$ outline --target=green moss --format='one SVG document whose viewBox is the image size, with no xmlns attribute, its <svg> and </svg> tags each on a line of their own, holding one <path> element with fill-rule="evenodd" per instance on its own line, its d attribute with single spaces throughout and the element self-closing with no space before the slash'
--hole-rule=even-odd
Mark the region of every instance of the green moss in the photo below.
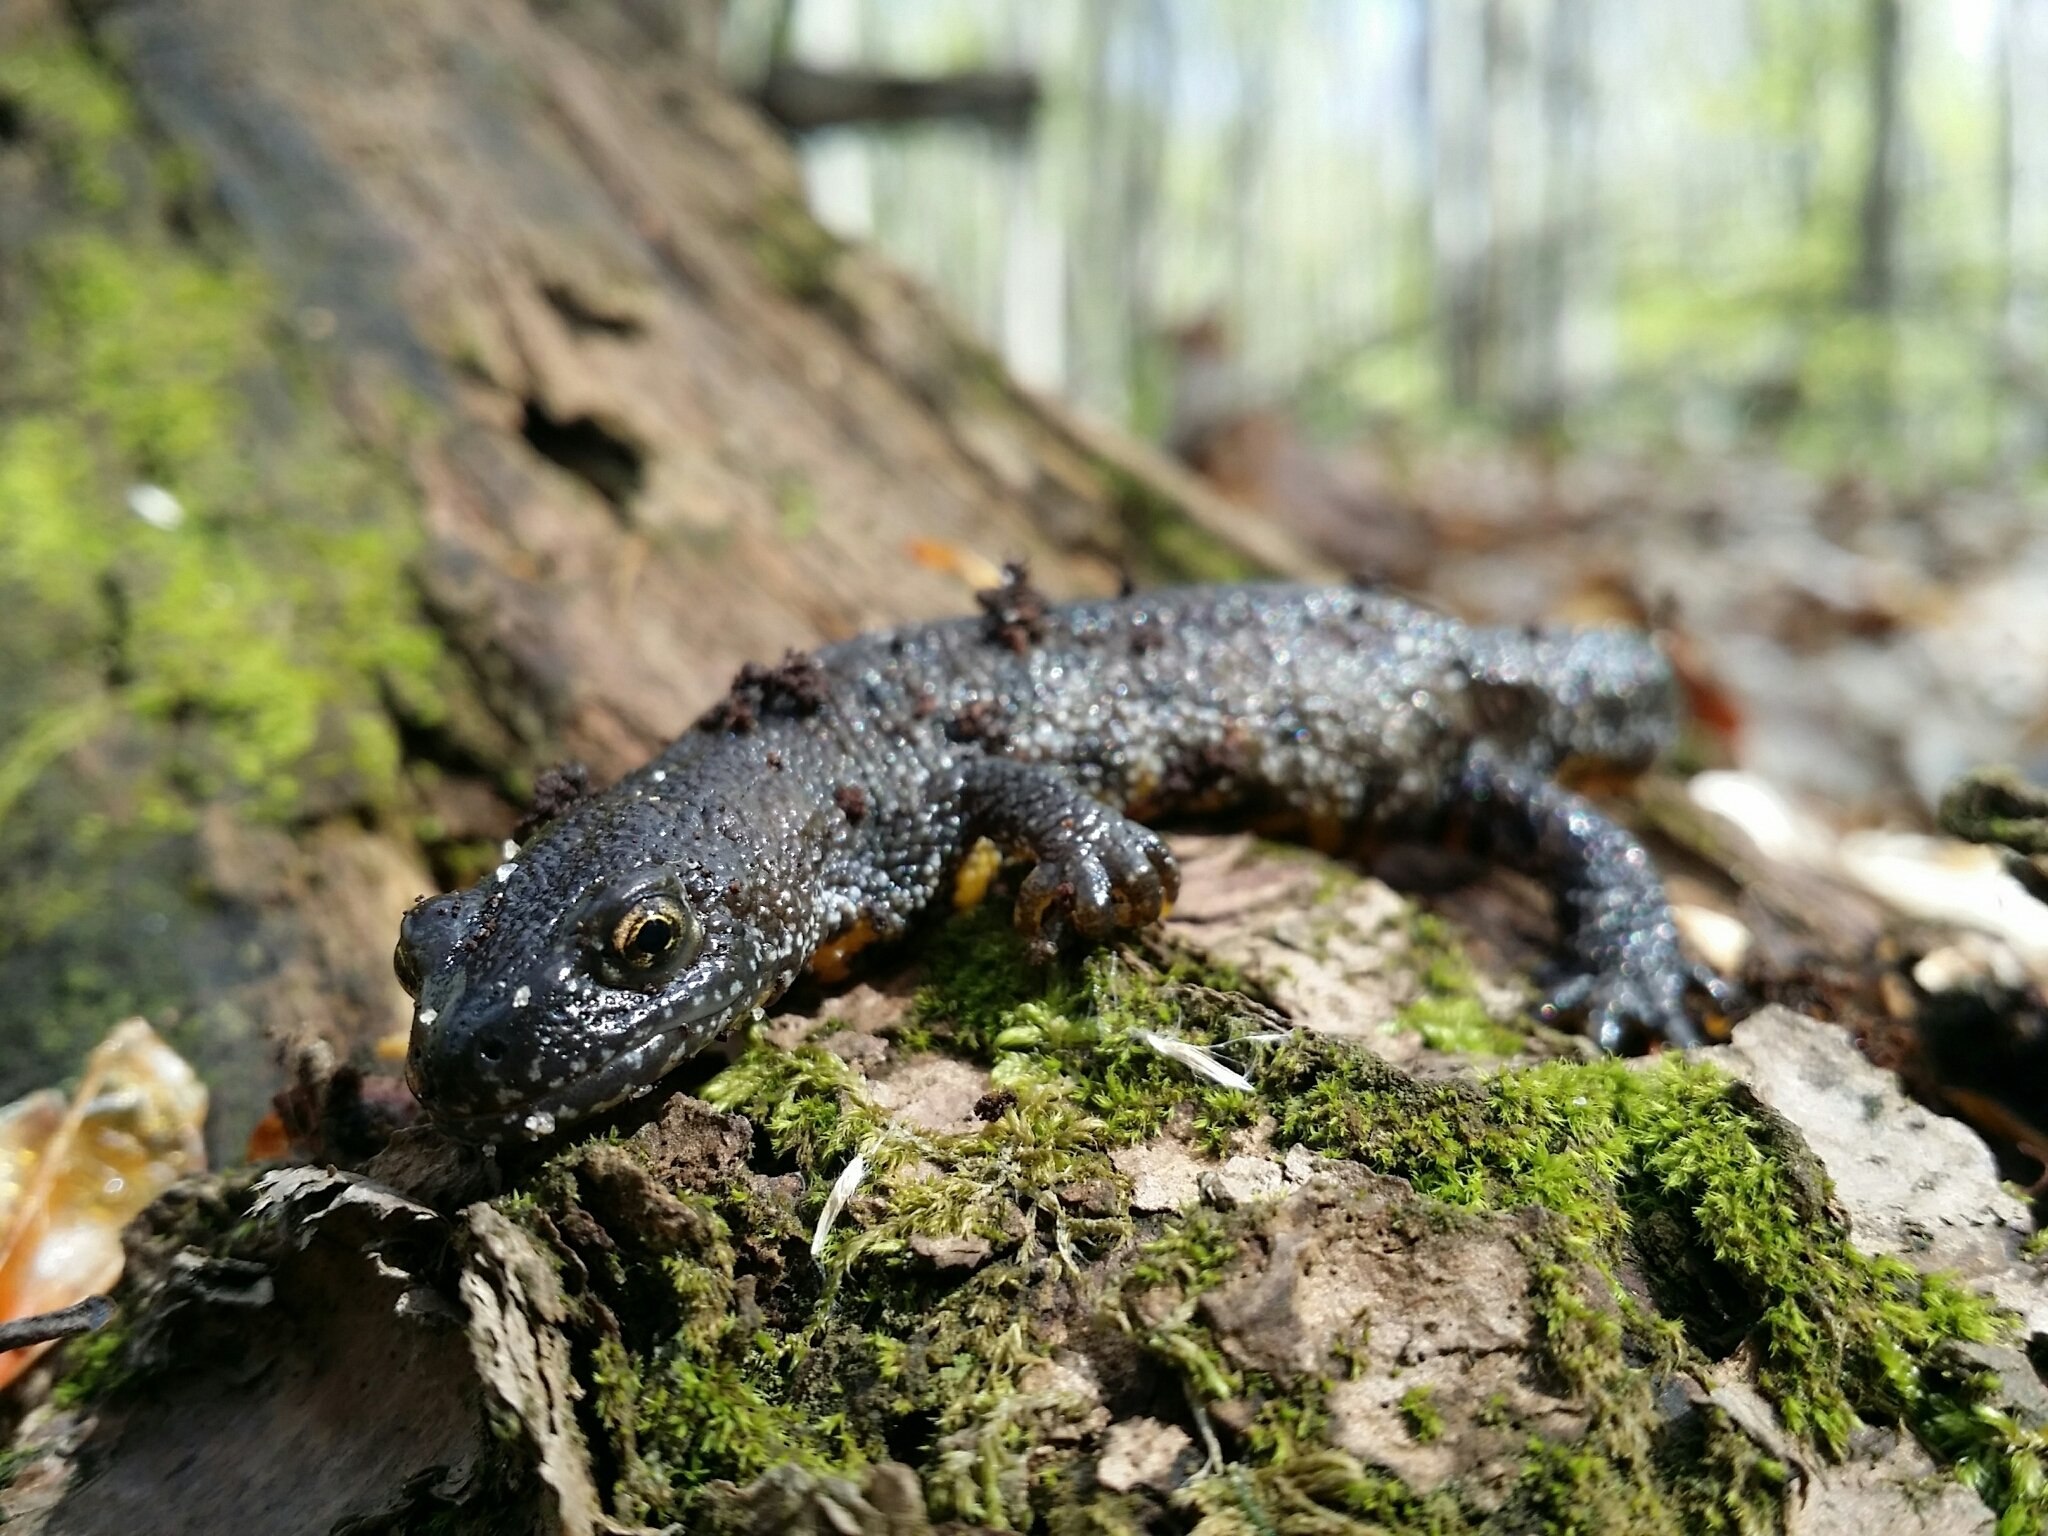
<svg viewBox="0 0 2048 1536">
<path fill-rule="evenodd" d="M 213 220 L 188 160 L 158 147 L 138 126 L 115 79 L 83 49 L 37 44 L 0 56 L 0 91 L 26 130 L 12 152 L 35 165 L 35 242 L 22 257 L 3 339 L 16 364 L 0 393 L 0 671 L 19 682 L 0 697 L 0 1024 L 33 1046 L 0 1065 L 0 1094 L 63 1070 L 112 1017 L 144 1011 L 194 1049 L 231 1115 L 257 1100 L 245 1043 L 254 1026 L 226 1005 L 200 1018 L 190 1000 L 261 961 L 197 885 L 204 865 L 191 844 L 203 811 L 254 819 L 393 809 L 408 796 L 389 698 L 424 701 L 410 716 L 429 722 L 450 681 L 435 630 L 419 614 L 409 568 L 418 535 L 403 465 L 354 441 L 314 379 L 259 268 Z M 122 914 L 119 946 L 108 945 L 108 913 Z"/>
<path fill-rule="evenodd" d="M 1945 790 L 1937 813 L 1942 830 L 1967 840 L 1998 844 L 2031 856 L 2048 855 L 2048 791 L 2028 782 L 2009 766 L 1979 769 L 1962 777 Z"/>
<path fill-rule="evenodd" d="M 811 479 L 801 471 L 790 471 L 775 476 L 770 485 L 776 511 L 776 527 L 781 537 L 792 542 L 799 542 L 809 537 L 817 528 L 820 512 L 817 491 Z"/>
<path fill-rule="evenodd" d="M 274 812 L 292 809 L 307 778 L 348 781 L 371 801 L 394 789 L 401 752 L 376 689 L 387 672 L 428 679 L 440 656 L 434 633 L 415 613 L 405 567 L 411 551 L 396 473 L 364 460 L 309 408 L 263 460 L 242 441 L 253 405 L 243 388 L 270 346 L 269 303 L 252 267 L 208 262 L 176 248 L 81 232 L 39 247 L 37 301 L 28 320 L 33 394 L 46 405 L 0 428 L 0 582 L 27 594 L 78 649 L 109 642 L 117 649 L 115 700 L 122 712 L 146 721 L 204 720 L 207 729 L 175 765 L 191 792 L 204 796 L 242 788 Z M 133 485 L 158 485 L 177 499 L 184 520 L 168 531 L 146 524 L 125 506 Z"/>
<path fill-rule="evenodd" d="M 1153 581 L 1221 582 L 1246 580 L 1264 574 L 1249 559 L 1199 527 L 1179 504 L 1153 483 L 1112 464 L 1097 463 L 1114 513 L 1123 529 L 1127 557 L 1136 574 Z"/>
<path fill-rule="evenodd" d="M 815 1047 L 783 1052 L 757 1039 L 703 1093 L 754 1121 L 767 1168 L 802 1175 L 780 1227 L 781 1267 L 760 1270 L 759 1196 L 710 1198 L 711 1239 L 664 1261 L 662 1295 L 674 1325 L 597 1355 L 601 1408 L 619 1441 L 633 1509 L 672 1520 L 704 1508 L 714 1482 L 781 1459 L 846 1470 L 885 1454 L 918 1465 L 934 1517 L 1009 1528 L 1126 1529 L 1144 1513 L 1086 1483 L 1089 1445 L 1046 1435 L 1074 1410 L 1030 1373 L 1078 1329 L 1111 1325 L 1206 1410 L 1232 1403 L 1233 1461 L 1178 1495 L 1207 1536 L 1235 1532 L 1594 1530 L 1762 1532 L 1777 1528 L 1789 1473 L 1711 1404 L 1675 1419 L 1657 1403 L 1657 1384 L 1707 1366 L 1698 1341 L 1730 1326 L 1755 1355 L 1758 1382 L 1792 1432 L 1822 1455 L 1841 1454 L 1857 1420 L 1905 1424 L 2001 1512 L 2002 1530 L 2031 1529 L 2044 1509 L 2041 1432 L 2002 1408 L 1997 1382 L 1962 1352 L 2003 1325 L 1980 1297 L 1856 1250 L 1829 1209 L 1824 1179 L 1795 1133 L 1738 1085 L 1700 1063 L 1555 1062 L 1472 1080 L 1415 1080 L 1347 1041 L 1274 1033 L 1261 1006 L 1194 967 L 1122 951 L 1043 969 L 1028 966 L 999 909 L 946 924 L 899 1047 L 952 1051 L 986 1064 L 999 1090 L 984 1129 L 946 1136 L 902 1125 L 869 1101 L 859 1074 Z M 1265 1214 L 1190 1210 L 1140 1232 L 1107 1152 L 1167 1128 L 1221 1145 L 1256 1109 L 1279 1147 L 1302 1146 L 1406 1181 L 1425 1227 L 1513 1216 L 1549 1373 L 1589 1414 L 1585 1434 L 1568 1442 L 1532 1436 L 1503 1509 L 1463 1504 L 1454 1486 L 1425 1496 L 1329 1445 L 1325 1378 L 1279 1381 L 1235 1361 L 1206 1320 L 1201 1298 L 1239 1272 Z M 1143 1041 L 1147 1030 L 1215 1050 L 1257 1083 L 1256 1097 L 1214 1087 Z M 805 1251 L 834 1183 L 857 1156 L 865 1171 L 813 1265 Z M 1439 1405 L 1419 1388 L 1401 1400 L 1402 1419 L 1423 1442 L 1452 1432 Z M 1423 961 L 1427 986 L 1470 985 L 1449 943 Z M 944 1269 L 926 1238 L 978 1240 L 979 1267 Z"/>
<path fill-rule="evenodd" d="M 82 48 L 39 41 L 0 53 L 0 100 L 12 105 L 33 131 L 51 144 L 61 172 L 82 202 L 101 211 L 119 205 L 124 191 L 115 156 L 134 126 L 126 99 Z"/>
<path fill-rule="evenodd" d="M 1630 1224 L 1660 1210 L 1680 1220 L 1740 1294 L 1759 1352 L 1759 1381 L 1794 1431 L 1840 1453 L 1856 1413 L 1883 1419 L 1910 1413 L 1923 1396 L 1918 1361 L 1943 1342 L 1986 1338 L 1997 1326 L 1989 1308 L 1952 1284 L 1922 1279 L 1900 1263 L 1859 1254 L 1826 1216 L 1809 1176 L 1765 1144 L 1743 1094 L 1712 1068 L 1673 1059 L 1637 1070 L 1616 1062 L 1547 1065 L 1494 1078 L 1482 1093 L 1453 1084 L 1419 1085 L 1322 1041 L 1301 1040 L 1278 1049 L 1269 1070 L 1292 1088 L 1279 1112 L 1283 1136 L 1409 1179 L 1431 1199 L 1490 1208 L 1540 1205 L 1565 1217 L 1575 1253 L 1610 1268 L 1621 1259 Z"/>
<path fill-rule="evenodd" d="M 19 408 L 0 425 L 0 582 L 45 657 L 72 661 L 100 656 L 111 702 L 60 685 L 9 725 L 17 744 L 0 768 L 0 783 L 13 801 L 62 748 L 118 719 L 179 725 L 169 780 L 141 795 L 141 814 L 175 824 L 177 803 L 240 790 L 278 814 L 294 808 L 308 780 L 348 783 L 352 797 L 372 804 L 393 792 L 401 754 L 379 691 L 386 684 L 431 698 L 440 647 L 416 611 L 406 570 L 416 537 L 399 467 L 363 453 L 301 379 L 273 363 L 283 349 L 275 299 L 252 261 L 174 238 L 149 216 L 158 190 L 183 183 L 174 163 L 139 146 L 119 91 L 82 52 L 41 48 L 0 58 L 0 90 L 57 137 L 59 176 L 82 203 L 97 205 L 79 167 L 127 146 L 139 173 L 119 215 L 63 222 L 34 246 L 20 328 Z M 154 527 L 129 509 L 136 487 L 150 487 L 177 526 Z"/>
<path fill-rule="evenodd" d="M 1210 1082 L 1161 1052 L 1154 1037 L 1230 1052 L 1237 1037 L 1271 1025 L 1243 996 L 1240 977 L 1175 958 L 1161 965 L 1130 953 L 1101 951 L 1076 964 L 1042 967 L 1028 964 L 998 901 L 949 923 L 932 941 L 928 983 L 916 996 L 904 1043 L 915 1048 L 942 1048 L 988 1062 L 999 1087 L 1037 1086 L 1068 1100 L 1099 1122 L 1108 1146 L 1133 1145 L 1180 1119 L 1199 1143 L 1216 1151 L 1256 1116 L 1254 1095 Z"/>
<path fill-rule="evenodd" d="M 768 281 L 788 296 L 807 304 L 829 296 L 831 275 L 843 246 L 825 230 L 796 197 L 768 199 L 755 208 L 750 240 L 755 258 Z"/>
<path fill-rule="evenodd" d="M 52 1392 L 52 1400 L 60 1409 L 88 1406 L 119 1390 L 130 1379 L 126 1359 L 128 1334 L 117 1319 L 97 1330 L 68 1341 L 64 1347 L 59 1377 Z"/>
<path fill-rule="evenodd" d="M 1191 1391 L 1203 1402 L 1229 1401 L 1246 1392 L 1246 1378 L 1229 1364 L 1211 1330 L 1195 1319 L 1199 1298 L 1222 1283 L 1244 1248 L 1242 1223 L 1228 1223 L 1213 1214 L 1198 1210 L 1167 1224 L 1165 1231 L 1140 1249 L 1120 1287 L 1118 1322 L 1151 1353 L 1179 1371 Z M 1162 1296 L 1171 1299 L 1165 1310 L 1159 1309 Z"/>
<path fill-rule="evenodd" d="M 1324 1448 L 1279 1462 L 1255 1467 L 1233 1466 L 1222 1476 L 1205 1480 L 1190 1488 L 1187 1500 L 1201 1516 L 1200 1536 L 1373 1536 L 1396 1531 L 1408 1536 L 1461 1536 L 1475 1527 L 1455 1498 L 1445 1492 L 1418 1496 L 1400 1479 L 1334 1449 Z"/>
<path fill-rule="evenodd" d="M 1409 952 L 1418 970 L 1421 992 L 1397 1014 L 1396 1027 L 1417 1033 L 1429 1048 L 1453 1054 L 1510 1056 L 1528 1046 L 1526 1035 L 1493 1019 L 1479 995 L 1476 977 L 1460 942 L 1440 917 L 1419 911 L 1409 921 Z"/>
<path fill-rule="evenodd" d="M 1399 1402 L 1398 1409 L 1405 1425 L 1417 1441 L 1425 1444 L 1441 1439 L 1445 1427 L 1443 1417 L 1433 1404 L 1433 1394 L 1429 1388 L 1417 1385 L 1404 1392 Z"/>
</svg>

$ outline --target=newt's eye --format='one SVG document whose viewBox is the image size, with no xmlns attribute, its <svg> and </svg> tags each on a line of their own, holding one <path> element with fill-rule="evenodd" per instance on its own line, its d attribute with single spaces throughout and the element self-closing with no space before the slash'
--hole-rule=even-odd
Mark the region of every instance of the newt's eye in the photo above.
<svg viewBox="0 0 2048 1536">
<path fill-rule="evenodd" d="M 694 918 L 678 900 L 668 894 L 654 894 L 640 897 L 618 914 L 607 939 L 607 959 L 628 977 L 642 977 L 675 964 L 699 944 L 700 934 Z"/>
<path fill-rule="evenodd" d="M 419 957 L 411 945 L 402 940 L 395 946 L 393 958 L 394 971 L 401 986 L 408 995 L 416 998 L 422 982 L 422 968 Z"/>
</svg>

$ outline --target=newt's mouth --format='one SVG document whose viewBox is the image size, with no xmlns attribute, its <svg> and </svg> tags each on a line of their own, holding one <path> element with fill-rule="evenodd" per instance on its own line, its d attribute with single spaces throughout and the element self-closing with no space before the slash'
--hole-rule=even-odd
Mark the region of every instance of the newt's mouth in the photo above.
<svg viewBox="0 0 2048 1536">
<path fill-rule="evenodd" d="M 477 1103 L 480 1096 L 450 1092 L 447 1086 L 425 1081 L 418 1064 L 418 1027 L 407 1067 L 407 1081 L 435 1127 L 453 1139 L 474 1145 L 543 1139 L 564 1126 L 593 1117 L 652 1090 L 669 1072 L 751 1010 L 752 1001 L 736 1006 L 721 999 L 714 1004 L 659 1017 L 640 1036 L 593 1065 L 584 1059 L 566 1064 L 561 1078 L 536 1082 L 532 1092 L 518 1093 L 514 1085 L 500 1081 L 486 1103 Z"/>
</svg>

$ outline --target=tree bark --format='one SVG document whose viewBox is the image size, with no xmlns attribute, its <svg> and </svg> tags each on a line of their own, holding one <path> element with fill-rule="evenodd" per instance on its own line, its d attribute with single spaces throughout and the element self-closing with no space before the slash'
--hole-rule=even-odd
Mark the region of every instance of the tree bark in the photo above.
<svg viewBox="0 0 2048 1536">
<path fill-rule="evenodd" d="M 1898 226 L 1897 190 L 1903 68 L 1903 14 L 1898 0 L 1870 0 L 1867 10 L 1869 28 L 1867 94 L 1870 128 L 1867 160 L 1858 213 L 1858 264 L 1853 298 L 1858 306 L 1875 311 L 1887 310 L 1895 300 Z"/>
<path fill-rule="evenodd" d="M 978 568 L 1022 556 L 1050 590 L 1081 595 L 1139 579 L 1312 566 L 1285 538 L 1249 524 L 1160 457 L 1024 393 L 892 271 L 811 222 L 788 148 L 710 69 L 710 6 L 632 0 L 590 6 L 114 0 L 63 12 L 33 0 L 3 0 L 0 256 L 11 360 L 0 492 L 46 503 L 29 470 L 87 481 L 42 542 L 0 534 L 1 656 L 22 681 L 0 698 L 0 791 L 12 804 L 0 872 L 0 1033 L 35 1044 L 0 1061 L 0 1096 L 60 1073 L 91 1030 L 135 1010 L 164 1023 L 216 1082 L 216 1147 L 237 1148 L 275 1079 L 255 1035 L 361 1052 L 406 1019 L 387 961 L 398 914 L 415 895 L 488 867 L 536 770 L 570 757 L 607 779 L 680 730 L 745 660 L 963 606 Z M 185 316 L 172 279 L 217 297 L 225 332 L 204 442 L 169 430 L 147 404 L 195 387 L 179 357 L 215 340 L 174 332 L 151 348 L 86 300 L 130 278 L 136 319 Z M 211 640 L 173 625 L 225 603 Z M 373 656 L 328 644 L 334 634 L 386 636 Z M 326 545 L 346 533 L 360 569 Z M 322 452 L 277 449 L 314 433 Z"/>
</svg>

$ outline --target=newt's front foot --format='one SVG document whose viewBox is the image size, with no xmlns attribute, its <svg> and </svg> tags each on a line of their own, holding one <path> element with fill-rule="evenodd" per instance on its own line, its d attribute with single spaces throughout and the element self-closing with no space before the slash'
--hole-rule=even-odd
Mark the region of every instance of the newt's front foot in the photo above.
<svg viewBox="0 0 2048 1536">
<path fill-rule="evenodd" d="M 1157 920 L 1178 893 L 1179 868 L 1160 836 L 1074 787 L 1054 769 L 1003 759 L 990 759 L 977 764 L 968 775 L 963 797 L 972 829 L 1006 850 L 1037 861 L 1019 891 L 1013 917 L 1035 960 L 1050 960 L 1071 928 L 1088 940 L 1104 940 L 1119 929 L 1137 928 Z"/>
</svg>

